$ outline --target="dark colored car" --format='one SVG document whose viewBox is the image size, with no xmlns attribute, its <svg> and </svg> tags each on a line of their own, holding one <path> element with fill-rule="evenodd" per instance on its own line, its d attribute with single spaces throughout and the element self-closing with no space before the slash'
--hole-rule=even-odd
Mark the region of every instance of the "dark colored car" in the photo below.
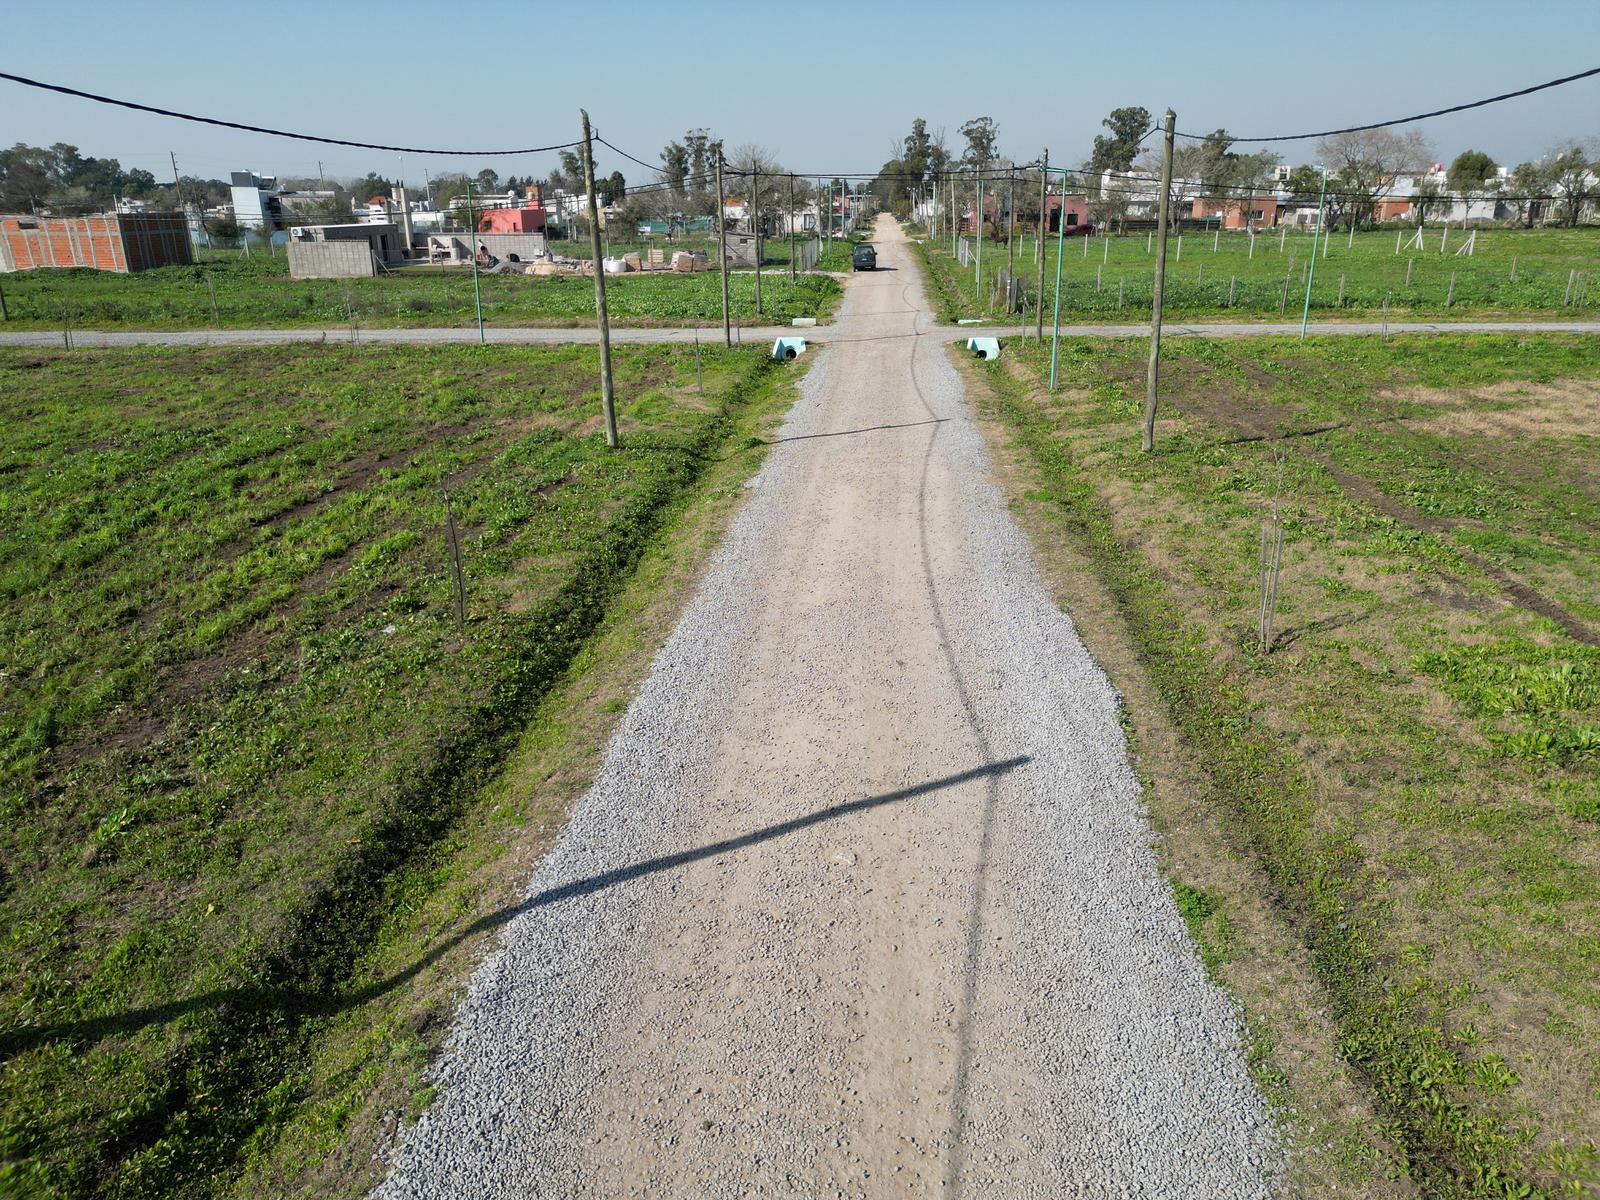
<svg viewBox="0 0 1600 1200">
<path fill-rule="evenodd" d="M 869 243 L 859 243 L 852 249 L 852 267 L 853 271 L 868 270 L 876 270 L 876 252 L 874 246 Z"/>
</svg>

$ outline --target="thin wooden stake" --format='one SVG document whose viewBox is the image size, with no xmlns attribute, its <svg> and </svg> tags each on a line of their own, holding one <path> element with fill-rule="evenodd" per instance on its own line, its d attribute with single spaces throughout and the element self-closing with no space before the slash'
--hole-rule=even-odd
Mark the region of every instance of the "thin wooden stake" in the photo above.
<svg viewBox="0 0 1600 1200">
<path fill-rule="evenodd" d="M 1453 303 L 1453 295 L 1456 279 L 1456 272 L 1452 270 L 1447 291 L 1446 308 L 1452 307 Z"/>
<path fill-rule="evenodd" d="M 1228 294 L 1226 307 L 1231 308 L 1234 304 L 1236 281 L 1236 276 L 1230 276 Z"/>
</svg>

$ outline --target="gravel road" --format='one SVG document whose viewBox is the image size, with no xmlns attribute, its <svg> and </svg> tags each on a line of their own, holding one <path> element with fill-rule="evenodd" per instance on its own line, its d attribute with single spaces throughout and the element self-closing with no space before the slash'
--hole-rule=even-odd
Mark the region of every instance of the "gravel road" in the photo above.
<svg viewBox="0 0 1600 1200">
<path fill-rule="evenodd" d="M 861 1196 L 1248 1198 L 1269 1195 L 1282 1166 L 1268 1113 L 1244 1068 L 1235 1010 L 1205 974 L 1157 868 L 1112 689 L 1044 588 L 999 490 L 941 335 L 913 336 L 931 326 L 914 266 L 892 221 L 877 229 L 883 270 L 853 282 L 839 328 L 855 336 L 820 349 L 795 406 L 708 576 L 610 744 L 597 782 L 530 883 L 525 904 L 474 976 L 436 1075 L 439 1095 L 394 1154 L 383 1198 Z"/>
</svg>

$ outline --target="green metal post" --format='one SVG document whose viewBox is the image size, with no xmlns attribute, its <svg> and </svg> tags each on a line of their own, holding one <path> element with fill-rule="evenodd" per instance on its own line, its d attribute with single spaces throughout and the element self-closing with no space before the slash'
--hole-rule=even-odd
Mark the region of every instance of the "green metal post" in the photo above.
<svg viewBox="0 0 1600 1200">
<path fill-rule="evenodd" d="M 1057 384 L 1058 352 L 1061 305 L 1061 281 L 1064 250 L 1065 211 L 1064 206 L 1066 170 L 1062 168 L 1062 200 L 1058 224 L 1058 237 L 1051 358 L 1051 368 L 1049 390 L 1055 392 Z M 1042 222 L 1047 218 L 1047 211 L 1041 218 Z"/>
<path fill-rule="evenodd" d="M 1327 172 L 1325 167 L 1322 172 L 1319 200 L 1317 223 L 1314 233 L 1313 247 L 1310 261 L 1299 342 L 1303 344 L 1307 332 L 1311 291 L 1314 281 L 1317 254 L 1318 240 L 1323 231 L 1322 227 L 1327 177 Z"/>
</svg>

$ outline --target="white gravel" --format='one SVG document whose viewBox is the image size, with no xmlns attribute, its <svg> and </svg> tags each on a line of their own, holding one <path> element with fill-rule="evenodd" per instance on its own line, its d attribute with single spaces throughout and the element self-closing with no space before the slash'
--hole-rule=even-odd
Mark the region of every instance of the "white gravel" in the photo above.
<svg viewBox="0 0 1600 1200">
<path fill-rule="evenodd" d="M 1119 699 L 1039 580 L 1026 543 L 992 482 L 987 453 L 940 339 L 909 336 L 925 304 L 896 230 L 880 229 L 880 261 L 899 270 L 861 277 L 848 298 L 843 325 L 862 336 L 823 349 L 740 517 L 610 745 L 598 779 L 529 885 L 527 905 L 474 976 L 436 1075 L 440 1094 L 395 1153 L 379 1197 L 753 1196 L 1256 1197 L 1269 1195 L 1282 1167 L 1267 1110 L 1244 1069 L 1236 1011 L 1206 976 L 1162 878 L 1117 719 Z"/>
</svg>

